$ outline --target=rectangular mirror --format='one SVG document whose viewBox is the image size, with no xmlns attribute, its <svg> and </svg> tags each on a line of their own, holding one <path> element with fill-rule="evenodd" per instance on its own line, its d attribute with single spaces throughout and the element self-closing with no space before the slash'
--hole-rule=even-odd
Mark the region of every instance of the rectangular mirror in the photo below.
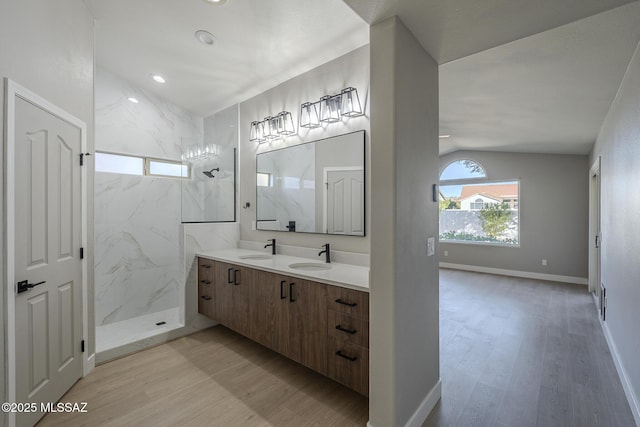
<svg viewBox="0 0 640 427">
<path fill-rule="evenodd" d="M 257 156 L 256 199 L 256 229 L 263 230 L 361 236 L 365 235 L 365 135 L 363 130 L 347 134 L 259 154 Z"/>
</svg>

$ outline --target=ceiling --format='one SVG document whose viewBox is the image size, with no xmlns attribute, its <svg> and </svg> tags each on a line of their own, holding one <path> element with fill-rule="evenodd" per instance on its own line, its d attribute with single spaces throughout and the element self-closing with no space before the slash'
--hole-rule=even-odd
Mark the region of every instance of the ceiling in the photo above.
<svg viewBox="0 0 640 427">
<path fill-rule="evenodd" d="M 544 31 L 632 2 L 632 0 L 445 0 L 343 0 L 351 7 L 366 21 L 371 24 L 396 14 L 412 32 L 434 59 L 441 64 Z"/>
<path fill-rule="evenodd" d="M 463 149 L 547 153 L 589 154 L 640 38 L 640 3 L 637 2 L 444 64 L 440 66 L 440 134 L 450 134 L 451 138 L 440 140 L 440 154 Z"/>
<path fill-rule="evenodd" d="M 640 36 L 640 2 L 625 0 L 404 0 L 229 0 L 225 6 L 213 7 L 200 0 L 84 0 L 97 19 L 97 63 L 142 88 L 202 115 L 208 115 L 232 104 L 246 100 L 291 78 L 368 43 L 369 25 L 396 13 L 440 65 L 440 134 L 452 134 L 452 138 L 440 140 L 441 154 L 462 149 L 581 154 L 588 153 L 615 95 Z M 216 35 L 215 46 L 206 46 L 197 42 L 193 34 L 201 28 Z M 168 82 L 159 86 L 150 79 L 151 73 L 161 73 Z"/>
<path fill-rule="evenodd" d="M 144 89 L 201 115 L 208 115 L 230 105 L 248 99 L 289 79 L 368 43 L 369 37 L 368 25 L 341 0 L 287 0 L 267 1 L 229 0 L 224 6 L 213 6 L 200 0 L 84 0 L 96 20 L 96 55 L 98 64 Z M 202 28 L 217 37 L 214 46 L 201 45 L 193 34 Z M 166 79 L 166 84 L 160 85 L 150 79 L 151 73 L 158 73 Z"/>
</svg>

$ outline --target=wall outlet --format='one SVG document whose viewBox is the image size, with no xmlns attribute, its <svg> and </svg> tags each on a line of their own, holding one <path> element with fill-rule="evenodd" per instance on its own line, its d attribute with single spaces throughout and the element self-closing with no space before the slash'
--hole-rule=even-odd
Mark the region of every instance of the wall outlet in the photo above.
<svg viewBox="0 0 640 427">
<path fill-rule="evenodd" d="M 448 255 L 448 251 L 445 250 L 444 252 L 444 256 L 447 257 Z"/>
<path fill-rule="evenodd" d="M 543 266 L 547 266 L 547 261 L 546 259 L 542 259 L 541 264 Z"/>
<path fill-rule="evenodd" d="M 427 241 L 427 254 L 428 256 L 432 256 L 435 255 L 435 238 L 433 237 L 429 237 Z"/>
</svg>

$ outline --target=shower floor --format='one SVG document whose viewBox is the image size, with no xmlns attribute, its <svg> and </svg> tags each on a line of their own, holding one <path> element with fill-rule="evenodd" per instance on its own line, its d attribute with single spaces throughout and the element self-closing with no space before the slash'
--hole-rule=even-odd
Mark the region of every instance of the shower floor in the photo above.
<svg viewBox="0 0 640 427">
<path fill-rule="evenodd" d="M 159 334 L 165 333 L 183 326 L 179 318 L 179 309 L 176 307 L 170 309 L 122 321 L 96 327 L 96 352 L 99 353 L 152 337 Z M 167 322 L 159 326 L 155 324 L 159 322 Z"/>
</svg>

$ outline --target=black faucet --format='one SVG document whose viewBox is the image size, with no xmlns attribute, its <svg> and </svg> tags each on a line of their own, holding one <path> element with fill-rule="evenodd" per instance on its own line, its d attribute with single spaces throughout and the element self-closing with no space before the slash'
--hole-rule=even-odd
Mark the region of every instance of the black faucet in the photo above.
<svg viewBox="0 0 640 427">
<path fill-rule="evenodd" d="M 271 242 L 271 243 L 264 246 L 264 248 L 271 247 L 272 249 L 272 255 L 276 255 L 276 239 L 274 238 L 275 239 L 270 239 L 267 241 Z"/>
<path fill-rule="evenodd" d="M 319 252 L 318 256 L 320 256 L 325 253 L 325 257 L 326 263 L 330 263 L 331 262 L 330 257 L 330 244 L 326 243 L 328 244 L 326 244 L 322 246 L 324 249 L 323 251 Z"/>
</svg>

